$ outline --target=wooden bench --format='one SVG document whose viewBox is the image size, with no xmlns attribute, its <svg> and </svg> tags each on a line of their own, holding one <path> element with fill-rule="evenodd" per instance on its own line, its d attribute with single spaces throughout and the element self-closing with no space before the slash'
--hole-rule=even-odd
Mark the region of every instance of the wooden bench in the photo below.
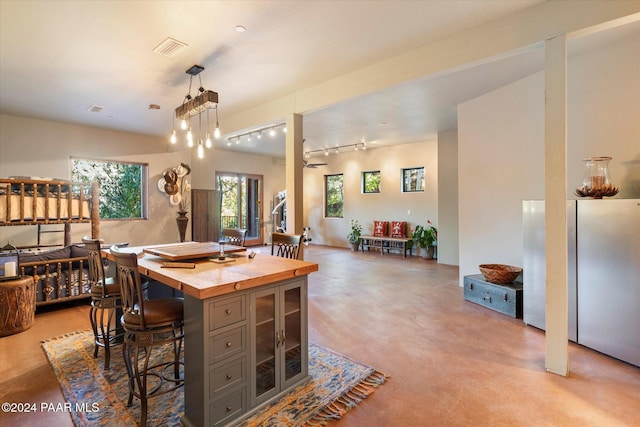
<svg viewBox="0 0 640 427">
<path fill-rule="evenodd" d="M 408 243 L 413 239 L 409 238 L 405 238 L 370 236 L 363 235 L 361 238 L 361 246 L 363 253 L 366 247 L 369 251 L 372 247 L 380 250 L 381 255 L 384 255 L 385 248 L 389 254 L 391 250 L 397 250 L 402 252 L 404 258 L 406 258 L 407 252 L 412 256 L 411 245 Z"/>
</svg>

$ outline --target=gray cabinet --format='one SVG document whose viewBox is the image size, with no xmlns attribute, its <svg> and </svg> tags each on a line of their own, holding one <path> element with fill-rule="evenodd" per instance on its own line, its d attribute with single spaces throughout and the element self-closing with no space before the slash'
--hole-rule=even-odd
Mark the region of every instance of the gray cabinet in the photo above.
<svg viewBox="0 0 640 427">
<path fill-rule="evenodd" d="M 307 289 L 305 280 L 297 279 L 287 283 L 252 293 L 250 297 L 250 307 L 252 330 L 252 353 L 250 357 L 250 365 L 255 379 L 252 383 L 250 398 L 252 405 L 258 405 L 269 401 L 286 389 L 306 378 L 308 374 L 307 319 Z"/>
<path fill-rule="evenodd" d="M 198 348 L 194 345 L 189 352 L 185 352 L 185 395 L 189 394 L 191 398 L 185 400 L 185 411 L 188 415 L 188 426 L 221 426 L 238 422 L 250 416 L 263 406 L 278 399 L 308 378 L 307 276 L 255 288 L 201 301 L 185 294 L 185 340 L 204 343 Z"/>
</svg>

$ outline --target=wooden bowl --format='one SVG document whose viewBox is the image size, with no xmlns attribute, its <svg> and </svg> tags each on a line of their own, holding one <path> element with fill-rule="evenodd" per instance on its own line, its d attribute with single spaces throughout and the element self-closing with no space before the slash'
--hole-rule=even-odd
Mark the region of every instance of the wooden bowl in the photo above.
<svg viewBox="0 0 640 427">
<path fill-rule="evenodd" d="M 500 264 L 481 264 L 479 268 L 486 281 L 498 284 L 510 284 L 523 272 L 522 268 Z"/>
</svg>

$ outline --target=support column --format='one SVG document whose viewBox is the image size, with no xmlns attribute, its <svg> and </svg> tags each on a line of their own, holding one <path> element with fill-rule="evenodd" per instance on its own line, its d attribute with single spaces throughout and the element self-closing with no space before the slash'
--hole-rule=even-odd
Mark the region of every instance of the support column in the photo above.
<svg viewBox="0 0 640 427">
<path fill-rule="evenodd" d="M 567 150 L 566 55 L 566 36 L 562 35 L 545 41 L 545 200 L 546 298 L 545 305 L 546 343 L 545 364 L 547 371 L 565 376 L 569 374 L 568 341 L 568 253 L 566 208 L 567 196 L 567 163 L 566 158 Z"/>
<path fill-rule="evenodd" d="M 303 126 L 302 115 L 293 113 L 287 116 L 286 121 L 287 132 L 285 140 L 286 144 L 286 193 L 287 191 L 286 207 L 287 211 L 286 224 L 287 233 L 292 233 L 301 234 L 303 231 L 303 167 L 304 163 L 303 154 Z"/>
</svg>

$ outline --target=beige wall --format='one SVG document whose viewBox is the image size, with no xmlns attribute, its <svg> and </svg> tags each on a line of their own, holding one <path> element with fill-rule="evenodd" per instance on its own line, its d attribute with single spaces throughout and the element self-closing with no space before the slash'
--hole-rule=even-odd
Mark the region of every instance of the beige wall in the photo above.
<svg viewBox="0 0 640 427">
<path fill-rule="evenodd" d="M 479 273 L 477 265 L 483 263 L 501 263 L 522 266 L 522 201 L 526 199 L 544 199 L 544 83 L 542 73 L 539 73 L 462 104 L 458 107 L 460 276 Z M 571 58 L 568 62 L 568 193 L 574 198 L 573 193 L 583 178 L 583 157 L 609 155 L 614 157 L 611 166 L 612 181 L 622 189 L 617 197 L 640 198 L 640 54 L 640 36 Z"/>
<path fill-rule="evenodd" d="M 71 124 L 59 123 L 2 114 L 0 118 L 0 176 L 23 175 L 70 179 L 69 160 L 71 156 L 97 158 L 147 163 L 149 167 L 149 216 L 147 220 L 116 221 L 101 221 L 101 237 L 107 242 L 129 242 L 133 245 L 174 242 L 179 239 L 175 218 L 177 209 L 170 205 L 167 195 L 159 191 L 156 184 L 165 168 L 177 166 L 181 161 L 192 165 L 192 188 L 213 189 L 215 170 L 263 174 L 265 178 L 264 186 L 265 198 L 265 214 L 268 219 L 269 201 L 274 193 L 284 188 L 284 167 L 278 165 L 277 160 L 268 157 L 237 153 L 222 150 L 208 151 L 204 159 L 198 160 L 189 150 L 169 152 L 181 148 L 172 146 L 164 139 Z M 19 246 L 34 245 L 37 241 L 37 228 L 30 226 L 0 227 L 0 242 L 12 241 Z M 72 228 L 72 242 L 79 242 L 83 236 L 90 234 L 89 224 L 75 224 Z M 58 243 L 62 241 L 62 235 L 45 235 L 43 243 Z M 186 238 L 191 238 L 189 226 Z"/>
<path fill-rule="evenodd" d="M 348 247 L 346 238 L 350 230 L 349 222 L 353 219 L 358 220 L 363 226 L 363 233 L 372 233 L 373 220 L 407 221 L 410 227 L 420 224 L 425 225 L 429 218 L 437 227 L 438 221 L 438 148 L 436 140 L 379 148 L 370 148 L 365 151 L 343 153 L 310 158 L 311 162 L 328 162 L 327 166 L 304 170 L 304 224 L 311 227 L 311 235 L 313 243 L 340 247 Z M 323 210 L 324 204 L 324 175 L 340 173 L 344 174 L 344 218 L 325 218 Z M 424 192 L 402 193 L 400 185 L 401 168 L 425 167 L 426 179 Z M 361 194 L 361 172 L 381 170 L 381 194 Z"/>
<path fill-rule="evenodd" d="M 458 254 L 459 250 L 458 221 L 458 134 L 456 129 L 451 131 L 441 132 L 438 135 L 438 217 L 439 230 L 437 258 L 439 263 L 454 265 L 458 265 L 459 259 Z"/>
</svg>

